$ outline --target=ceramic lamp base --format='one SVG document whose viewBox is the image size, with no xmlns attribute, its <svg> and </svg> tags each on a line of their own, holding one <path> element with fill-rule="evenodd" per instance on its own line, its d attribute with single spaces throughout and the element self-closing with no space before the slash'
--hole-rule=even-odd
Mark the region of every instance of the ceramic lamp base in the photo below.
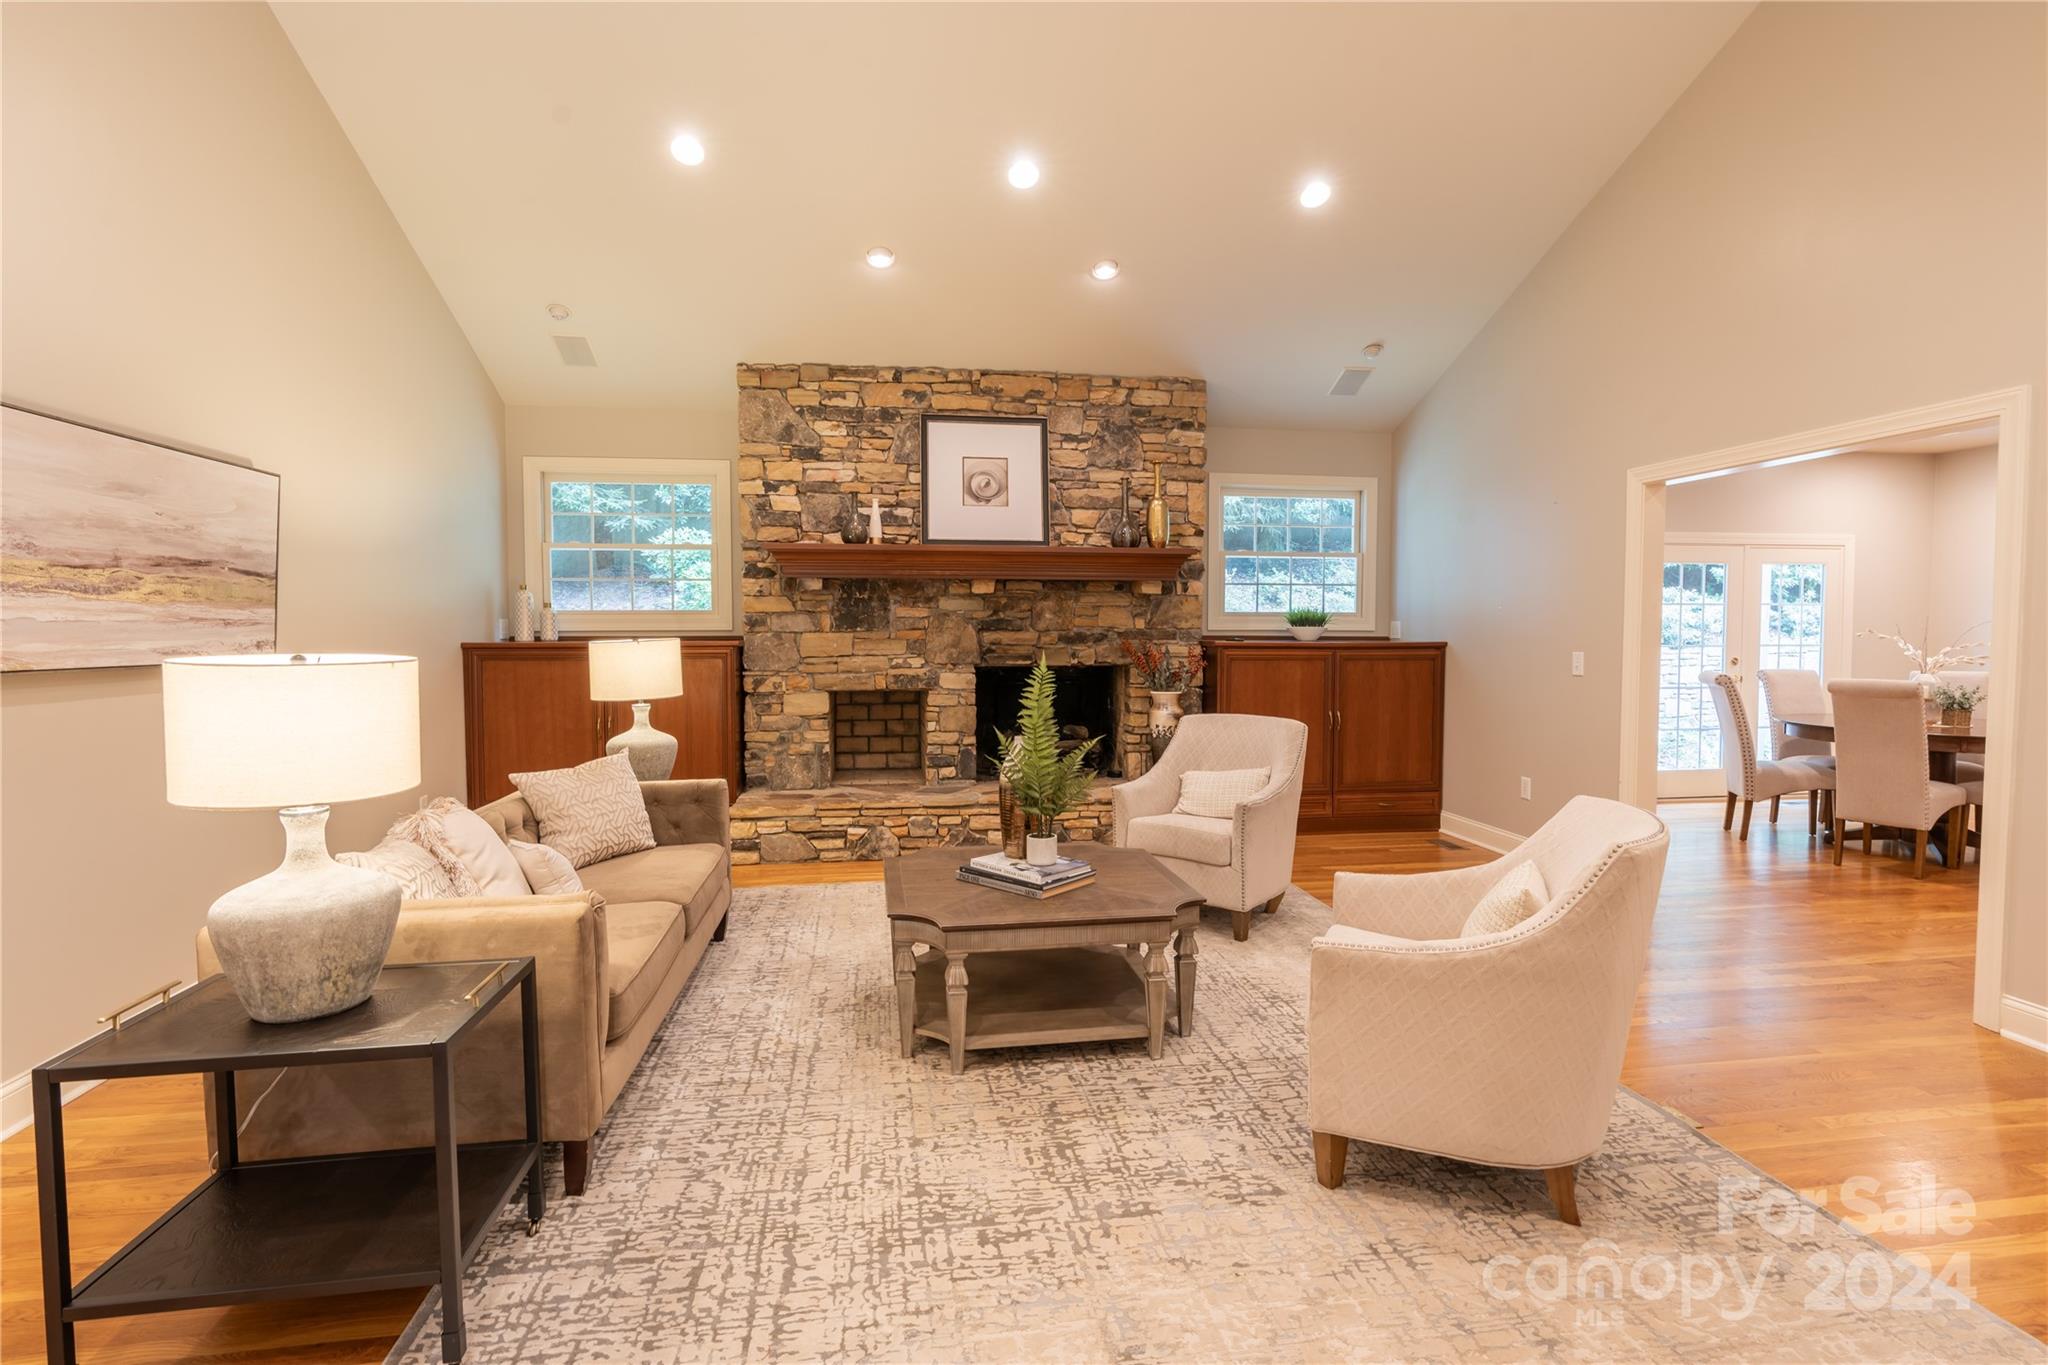
<svg viewBox="0 0 2048 1365">
<path fill-rule="evenodd" d="M 678 740 L 673 736 L 653 728 L 649 723 L 650 702 L 634 702 L 634 725 L 608 740 L 605 747 L 606 754 L 626 753 L 637 777 L 644 782 L 666 780 L 671 778 L 678 749 Z"/>
<path fill-rule="evenodd" d="M 389 949 L 399 914 L 401 889 L 389 876 L 337 863 L 329 856 L 325 840 L 328 806 L 290 807 L 278 812 L 286 832 L 286 855 L 277 869 L 223 895 L 208 911 L 208 934 L 223 970 L 246 1011 L 258 1022 L 281 1023 L 317 1018 L 351 1008 L 369 997 Z"/>
</svg>

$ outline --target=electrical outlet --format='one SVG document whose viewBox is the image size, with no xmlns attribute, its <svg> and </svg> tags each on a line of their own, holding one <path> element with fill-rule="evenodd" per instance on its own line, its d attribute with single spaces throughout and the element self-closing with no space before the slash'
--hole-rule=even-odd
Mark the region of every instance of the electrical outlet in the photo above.
<svg viewBox="0 0 2048 1365">
<path fill-rule="evenodd" d="M 1391 622 L 1390 627 L 1390 638 L 1395 639 L 1399 639 L 1403 638 L 1403 629 L 1401 621 L 1397 619 Z"/>
<path fill-rule="evenodd" d="M 1583 651 L 1574 651 L 1571 656 L 1571 671 L 1573 676 L 1582 678 L 1585 674 L 1585 655 Z"/>
<path fill-rule="evenodd" d="M 1532 781 L 1529 777 L 1525 776 L 1520 778 L 1519 795 L 1522 800 L 1532 800 Z"/>
</svg>

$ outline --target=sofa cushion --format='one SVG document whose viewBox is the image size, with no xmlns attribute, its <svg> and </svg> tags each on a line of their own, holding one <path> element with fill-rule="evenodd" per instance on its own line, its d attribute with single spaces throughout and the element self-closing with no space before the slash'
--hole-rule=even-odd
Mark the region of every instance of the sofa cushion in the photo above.
<svg viewBox="0 0 2048 1365">
<path fill-rule="evenodd" d="M 441 835 L 477 885 L 479 894 L 491 897 L 524 896 L 532 892 L 529 880 L 503 838 L 488 822 L 471 810 L 451 801 L 444 805 L 437 803 Z"/>
<path fill-rule="evenodd" d="M 541 844 L 509 839 L 506 845 L 535 896 L 574 893 L 585 889 L 574 868 L 560 852 Z"/>
<path fill-rule="evenodd" d="M 579 874 L 585 888 L 601 893 L 608 903 L 666 901 L 683 906 L 687 932 L 694 934 L 728 880 L 726 850 L 714 844 L 666 845 L 605 860 L 582 868 Z"/>
<path fill-rule="evenodd" d="M 1233 819 L 1236 807 L 1252 798 L 1269 784 L 1270 768 L 1257 768 L 1221 771 L 1189 771 L 1182 774 L 1179 800 L 1173 813 L 1213 818 Z"/>
<path fill-rule="evenodd" d="M 684 917 L 678 905 L 663 901 L 608 903 L 606 907 L 607 960 L 605 978 L 609 1001 L 608 1042 L 620 1037 L 633 1027 L 655 997 L 659 986 L 678 958 L 687 936 Z"/>
<path fill-rule="evenodd" d="M 371 850 L 342 852 L 334 855 L 335 861 L 350 866 L 381 873 L 398 881 L 405 900 L 425 900 L 457 897 L 458 892 L 444 869 L 424 847 L 404 837 L 388 835 Z"/>
<path fill-rule="evenodd" d="M 1226 819 L 1172 813 L 1134 818 L 1128 823 L 1130 845 L 1159 856 L 1226 868 L 1232 864 L 1233 821 Z"/>
<path fill-rule="evenodd" d="M 1548 902 L 1549 894 L 1538 868 L 1532 860 L 1519 864 L 1500 877 L 1475 905 L 1460 930 L 1459 938 L 1471 938 L 1506 932 L 1540 912 Z"/>
</svg>

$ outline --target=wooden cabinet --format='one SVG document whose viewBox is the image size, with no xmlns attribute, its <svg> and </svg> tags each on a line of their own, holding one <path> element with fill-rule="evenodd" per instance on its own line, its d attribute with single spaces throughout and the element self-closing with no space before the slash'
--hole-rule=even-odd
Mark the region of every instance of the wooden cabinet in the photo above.
<svg viewBox="0 0 2048 1365">
<path fill-rule="evenodd" d="M 1305 830 L 1436 829 L 1441 811 L 1442 699 L 1445 646 L 1441 643 L 1330 639 L 1313 642 L 1246 637 L 1205 639 L 1204 710 L 1282 716 L 1302 721 L 1311 729 L 1299 826 Z"/>
<path fill-rule="evenodd" d="M 632 724 L 630 703 L 600 703 L 590 700 L 586 641 L 464 643 L 463 649 L 468 802 L 475 807 L 513 791 L 509 773 L 573 766 L 602 755 L 607 738 Z M 740 720 L 741 641 L 733 637 L 683 639 L 684 695 L 653 701 L 649 723 L 679 739 L 674 777 L 723 777 L 734 797 L 740 790 L 741 757 Z"/>
</svg>

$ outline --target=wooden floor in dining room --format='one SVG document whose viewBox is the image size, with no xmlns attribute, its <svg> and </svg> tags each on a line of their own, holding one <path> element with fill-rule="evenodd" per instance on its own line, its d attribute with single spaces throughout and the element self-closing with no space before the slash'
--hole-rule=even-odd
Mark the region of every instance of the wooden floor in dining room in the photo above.
<svg viewBox="0 0 2048 1365">
<path fill-rule="evenodd" d="M 2048 1057 L 1970 1024 L 1976 864 L 1913 881 L 1908 859 L 1851 852 L 1838 869 L 1807 836 L 1804 804 L 1787 800 L 1775 828 L 1760 807 L 1747 844 L 1721 831 L 1719 802 L 1666 805 L 1674 837 L 1647 975 L 1622 1081 L 1682 1114 L 1758 1167 L 1848 1216 L 1859 1193 L 1892 1216 L 1871 1229 L 1878 1241 L 1962 1274 L 1978 1301 L 2048 1341 Z M 76 1270 L 81 1274 L 144 1226 L 204 1175 L 204 1127 L 196 1079 L 112 1081 L 67 1107 Z M 87 1362 L 272 1361 L 304 1364 L 381 1361 L 420 1298 L 409 1291 L 84 1323 L 77 1332 Z M 25 1130 L 0 1145 L 0 1359 L 40 1358 L 41 1321 L 32 1137 Z M 1416 872 L 1483 861 L 1492 855 L 1431 834 L 1303 836 L 1296 851 L 1296 883 L 1325 900 L 1339 869 Z M 738 869 L 741 885 L 880 879 L 878 863 Z M 1303 1179 L 1312 1178 L 1306 1130 L 1301 1151 Z M 1961 1191 L 1967 1208 L 1943 1205 L 1944 1192 Z"/>
</svg>

